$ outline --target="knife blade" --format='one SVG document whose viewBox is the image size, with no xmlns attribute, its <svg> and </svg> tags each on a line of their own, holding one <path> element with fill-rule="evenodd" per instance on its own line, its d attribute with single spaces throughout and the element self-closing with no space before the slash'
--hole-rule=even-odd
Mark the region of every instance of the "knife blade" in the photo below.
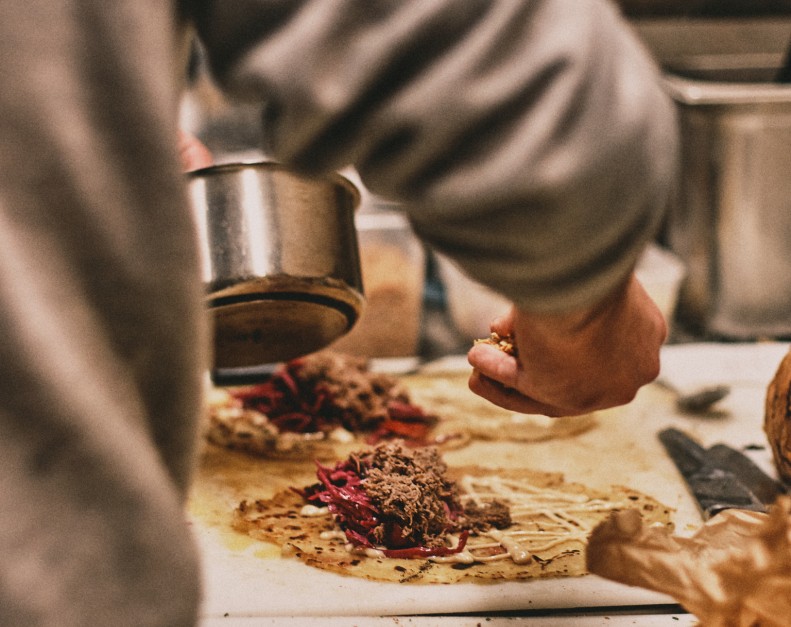
<svg viewBox="0 0 791 627">
<path fill-rule="evenodd" d="M 658 437 L 679 471 L 696 501 L 705 520 L 724 510 L 734 508 L 765 512 L 778 496 L 786 492 L 785 487 L 767 475 L 747 457 L 738 451 L 723 444 L 717 444 L 707 449 L 678 429 L 670 428 L 659 432 Z"/>
</svg>

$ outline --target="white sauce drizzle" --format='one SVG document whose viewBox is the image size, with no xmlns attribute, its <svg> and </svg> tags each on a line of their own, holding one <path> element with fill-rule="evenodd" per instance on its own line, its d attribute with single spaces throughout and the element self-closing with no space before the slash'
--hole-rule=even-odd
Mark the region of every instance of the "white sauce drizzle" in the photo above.
<svg viewBox="0 0 791 627">
<path fill-rule="evenodd" d="M 473 561 L 486 562 L 509 559 L 518 564 L 529 563 L 535 554 L 543 553 L 561 545 L 577 544 L 579 549 L 583 549 L 594 525 L 580 518 L 579 514 L 606 513 L 614 509 L 626 507 L 626 503 L 593 499 L 583 493 L 572 493 L 535 486 L 525 481 L 512 480 L 495 475 L 476 477 L 465 475 L 459 482 L 463 501 L 470 500 L 481 506 L 496 499 L 509 504 L 513 526 L 500 530 L 492 528 L 478 536 L 470 536 L 465 549 L 461 553 L 439 558 L 430 558 L 437 561 L 469 563 Z"/>
<path fill-rule="evenodd" d="M 330 530 L 324 531 L 320 533 L 320 538 L 324 540 L 341 540 L 345 541 L 346 537 L 345 533 L 339 529 Z"/>
<path fill-rule="evenodd" d="M 306 504 L 308 505 L 304 505 L 300 511 L 300 515 L 307 517 L 313 517 L 324 516 L 329 514 L 329 509 L 326 507 L 318 507 L 311 504 Z"/>
</svg>

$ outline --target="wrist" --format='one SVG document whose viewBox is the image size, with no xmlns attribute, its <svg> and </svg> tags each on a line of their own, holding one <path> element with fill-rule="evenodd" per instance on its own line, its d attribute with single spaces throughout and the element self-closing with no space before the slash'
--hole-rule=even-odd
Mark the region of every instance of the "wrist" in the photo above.
<svg viewBox="0 0 791 627">
<path fill-rule="evenodd" d="M 633 274 L 602 299 L 587 307 L 567 312 L 549 313 L 539 313 L 520 310 L 519 314 L 523 321 L 535 332 L 543 332 L 571 337 L 590 332 L 595 327 L 599 326 L 616 317 L 618 312 L 622 310 L 628 298 L 630 290 L 634 289 L 635 278 Z"/>
</svg>

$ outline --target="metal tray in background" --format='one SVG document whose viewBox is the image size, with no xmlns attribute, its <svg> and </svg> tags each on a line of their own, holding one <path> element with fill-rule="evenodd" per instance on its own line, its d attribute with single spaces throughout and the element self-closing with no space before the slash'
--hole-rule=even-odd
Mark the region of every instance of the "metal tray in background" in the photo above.
<svg viewBox="0 0 791 627">
<path fill-rule="evenodd" d="M 680 187 L 671 207 L 660 242 L 680 257 L 687 267 L 687 275 L 680 292 L 674 327 L 690 337 L 727 340 L 784 339 L 791 337 L 791 174 L 787 156 L 791 148 L 791 85 L 776 82 L 791 44 L 791 19 L 786 15 L 766 16 L 746 15 L 728 19 L 681 17 L 668 13 L 666 17 L 632 20 L 637 33 L 664 71 L 667 91 L 677 105 L 682 141 Z"/>
<path fill-rule="evenodd" d="M 705 334 L 732 339 L 782 338 L 791 336 L 791 168 L 788 156 L 791 152 L 791 85 L 770 82 L 779 66 L 751 65 L 754 61 L 768 60 L 757 56 L 718 58 L 694 58 L 685 66 L 678 61 L 667 69 L 666 88 L 677 105 L 682 140 L 681 187 L 670 209 L 665 235 L 668 247 L 686 262 L 688 273 L 679 297 L 678 316 L 683 324 Z"/>
</svg>

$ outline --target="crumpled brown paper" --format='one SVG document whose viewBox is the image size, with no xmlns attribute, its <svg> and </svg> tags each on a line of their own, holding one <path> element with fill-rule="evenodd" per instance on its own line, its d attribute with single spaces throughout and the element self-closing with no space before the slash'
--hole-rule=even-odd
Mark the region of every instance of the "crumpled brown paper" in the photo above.
<svg viewBox="0 0 791 627">
<path fill-rule="evenodd" d="M 737 510 L 727 510 L 710 519 L 690 538 L 675 536 L 666 528 L 644 526 L 637 510 L 620 511 L 595 528 L 590 537 L 587 552 L 587 567 L 591 573 L 626 584 L 646 588 L 672 596 L 688 611 L 696 616 L 704 627 L 791 626 L 791 498 L 781 497 L 768 514 Z"/>
</svg>

